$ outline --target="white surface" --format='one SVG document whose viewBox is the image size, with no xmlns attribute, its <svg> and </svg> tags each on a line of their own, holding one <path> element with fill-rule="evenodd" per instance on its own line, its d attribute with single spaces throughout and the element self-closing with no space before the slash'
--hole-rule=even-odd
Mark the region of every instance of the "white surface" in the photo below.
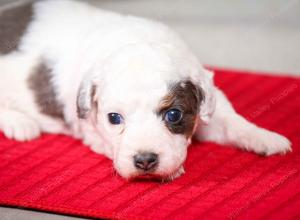
<svg viewBox="0 0 300 220">
<path fill-rule="evenodd" d="M 87 218 L 82 218 L 66 216 L 53 214 L 41 212 L 26 210 L 19 209 L 9 208 L 0 207 L 0 219 L 3 220 L 83 220 Z"/>
</svg>

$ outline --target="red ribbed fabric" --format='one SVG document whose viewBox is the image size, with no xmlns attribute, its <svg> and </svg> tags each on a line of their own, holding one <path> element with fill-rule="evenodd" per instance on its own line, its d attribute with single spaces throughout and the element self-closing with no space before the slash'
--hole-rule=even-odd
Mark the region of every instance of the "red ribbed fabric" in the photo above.
<svg viewBox="0 0 300 220">
<path fill-rule="evenodd" d="M 259 125 L 287 136 L 293 142 L 293 152 L 284 156 L 278 156 L 264 157 L 211 143 L 202 143 L 194 142 L 189 149 L 188 158 L 185 164 L 186 174 L 170 183 L 144 182 L 126 182 L 116 174 L 112 167 L 111 161 L 102 156 L 92 152 L 79 141 L 62 135 L 44 135 L 37 140 L 25 143 L 21 143 L 9 140 L 0 133 L 0 205 L 15 206 L 66 214 L 100 218 L 129 219 L 270 219 L 300 219 L 300 145 L 300 79 L 288 77 L 277 77 L 225 70 L 216 70 L 216 84 L 223 89 L 239 113 Z"/>
</svg>

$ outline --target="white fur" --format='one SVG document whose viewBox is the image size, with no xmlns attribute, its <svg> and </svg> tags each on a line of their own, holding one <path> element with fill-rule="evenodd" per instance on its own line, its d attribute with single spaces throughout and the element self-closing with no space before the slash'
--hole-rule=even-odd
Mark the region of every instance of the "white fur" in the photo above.
<svg viewBox="0 0 300 220">
<path fill-rule="evenodd" d="M 126 179 L 139 174 L 132 162 L 132 157 L 140 151 L 150 151 L 159 154 L 160 162 L 155 174 L 171 178 L 179 176 L 183 171 L 182 167 L 190 139 L 182 135 L 171 134 L 155 113 L 161 98 L 168 93 L 167 83 L 188 78 L 205 91 L 205 102 L 201 104 L 198 124 L 194 135 L 200 140 L 210 140 L 221 144 L 231 143 L 238 147 L 259 153 L 267 154 L 282 153 L 291 150 L 290 143 L 285 137 L 258 127 L 247 121 L 235 112 L 226 97 L 213 84 L 213 74 L 203 68 L 189 49 L 175 33 L 161 23 L 131 16 L 126 16 L 106 11 L 81 3 L 68 0 L 51 0 L 35 3 L 35 17 L 20 44 L 19 51 L 0 57 L 0 70 L 1 74 L 0 89 L 0 128 L 7 137 L 23 141 L 38 137 L 41 131 L 46 132 L 71 134 L 75 137 L 80 138 L 96 152 L 104 154 L 113 160 L 115 168 Z M 47 116 L 40 113 L 34 101 L 33 94 L 26 86 L 26 81 L 34 68 L 42 60 L 46 60 L 53 70 L 53 81 L 59 101 L 64 104 L 64 113 L 66 124 L 59 120 Z M 78 119 L 76 111 L 76 99 L 81 83 L 92 82 L 96 87 L 96 94 L 93 101 L 98 102 L 98 111 L 93 110 L 86 119 Z M 117 126 L 109 124 L 106 115 L 111 112 L 123 113 L 124 123 Z"/>
</svg>

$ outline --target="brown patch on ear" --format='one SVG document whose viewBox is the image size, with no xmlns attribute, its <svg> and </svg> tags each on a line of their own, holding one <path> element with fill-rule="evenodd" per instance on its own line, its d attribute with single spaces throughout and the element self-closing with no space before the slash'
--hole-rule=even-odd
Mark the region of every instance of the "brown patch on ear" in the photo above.
<svg viewBox="0 0 300 220">
<path fill-rule="evenodd" d="M 0 54 L 7 54 L 17 49 L 20 40 L 22 36 L 26 30 L 32 18 L 33 12 L 32 3 L 26 3 L 26 4 L 8 9 L 0 13 Z"/>
<path fill-rule="evenodd" d="M 196 118 L 199 112 L 199 108 L 200 104 L 204 98 L 202 91 L 199 87 L 195 86 L 191 81 L 187 80 L 185 81 L 181 81 L 177 83 L 170 86 L 170 90 L 168 94 L 162 99 L 159 107 L 157 112 L 160 116 L 164 117 L 166 112 L 170 109 L 175 108 L 181 110 L 183 114 L 182 118 L 178 123 L 172 124 L 174 123 L 165 122 L 166 126 L 172 133 L 179 134 L 184 134 L 188 138 L 192 136 L 194 127 L 196 122 Z"/>
<path fill-rule="evenodd" d="M 30 77 L 29 77 L 27 82 L 29 87 L 33 92 L 35 100 L 39 108 L 40 112 L 52 117 L 63 119 L 64 119 L 63 112 L 63 105 L 57 99 L 56 92 L 55 94 L 54 86 L 51 80 L 51 72 L 52 70 L 43 62 L 41 62 L 34 70 Z"/>
</svg>

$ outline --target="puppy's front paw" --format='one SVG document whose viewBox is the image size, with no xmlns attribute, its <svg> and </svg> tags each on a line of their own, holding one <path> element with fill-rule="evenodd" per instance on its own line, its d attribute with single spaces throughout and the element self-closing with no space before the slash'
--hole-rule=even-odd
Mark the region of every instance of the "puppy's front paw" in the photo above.
<svg viewBox="0 0 300 220">
<path fill-rule="evenodd" d="M 279 153 L 280 154 L 285 154 L 292 151 L 291 144 L 291 142 L 285 137 L 281 135 L 274 133 L 273 133 L 270 137 L 272 141 L 271 142 L 272 144 L 266 150 L 266 155 L 270 155 Z"/>
<path fill-rule="evenodd" d="M 265 131 L 258 136 L 260 136 L 257 140 L 257 147 L 253 150 L 257 153 L 262 154 L 267 156 L 275 154 L 284 154 L 288 152 L 292 151 L 291 144 L 291 142 L 285 137 L 274 132 Z"/>
<path fill-rule="evenodd" d="M 3 132 L 7 138 L 16 139 L 14 140 L 21 141 L 28 141 L 38 137 L 40 134 L 40 129 L 38 123 L 21 113 L 13 111 L 8 111 L 1 115 L 0 122 L 0 128 Z"/>
</svg>

